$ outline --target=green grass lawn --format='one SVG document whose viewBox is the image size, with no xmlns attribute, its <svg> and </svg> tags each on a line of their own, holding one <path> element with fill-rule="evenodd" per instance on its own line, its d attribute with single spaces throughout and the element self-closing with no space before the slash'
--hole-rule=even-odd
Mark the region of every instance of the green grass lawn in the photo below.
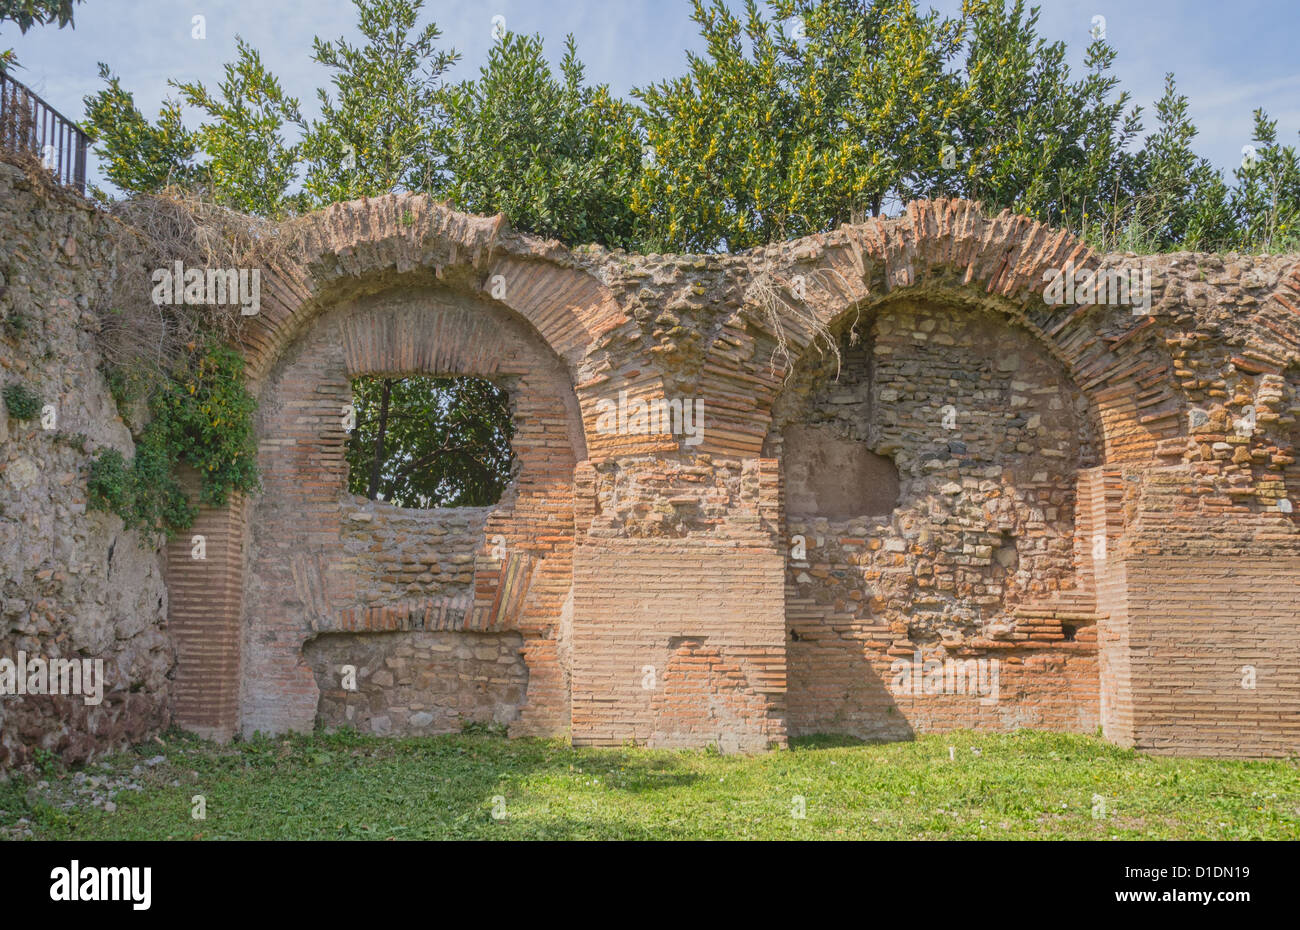
<svg viewBox="0 0 1300 930">
<path fill-rule="evenodd" d="M 1083 736 L 1024 731 L 1005 735 L 965 732 L 923 736 L 911 743 L 861 744 L 838 738 L 810 738 L 787 750 L 749 757 L 698 751 L 572 748 L 559 741 L 517 740 L 473 734 L 392 741 L 346 734 L 260 739 L 220 747 L 178 733 L 77 772 L 47 765 L 40 774 L 13 777 L 0 787 L 0 835 L 55 839 L 529 839 L 533 838 L 1006 839 L 1300 839 L 1300 767 L 1296 761 L 1238 762 L 1150 757 Z M 206 800 L 206 820 L 191 818 L 193 796 Z"/>
</svg>

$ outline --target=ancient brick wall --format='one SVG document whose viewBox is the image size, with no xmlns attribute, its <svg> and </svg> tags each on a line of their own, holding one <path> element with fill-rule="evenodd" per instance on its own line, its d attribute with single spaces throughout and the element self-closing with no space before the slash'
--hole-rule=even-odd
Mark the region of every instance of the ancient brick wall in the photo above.
<svg viewBox="0 0 1300 930">
<path fill-rule="evenodd" d="M 304 243 L 297 261 L 270 269 L 269 307 L 244 337 L 251 368 L 262 387 L 266 489 L 247 519 L 239 727 L 272 729 L 356 721 L 393 732 L 492 717 L 518 733 L 567 733 L 575 743 L 762 748 L 802 733 L 833 731 L 880 739 L 955 727 L 1091 730 L 1151 750 L 1271 755 L 1295 744 L 1287 719 L 1297 686 L 1279 666 L 1266 686 L 1269 702 L 1229 691 L 1202 701 L 1203 683 L 1246 665 L 1265 640 L 1284 658 L 1297 642 L 1294 590 L 1297 322 L 1296 261 L 1212 256 L 1097 256 L 1068 235 L 1008 214 L 989 219 L 968 203 L 913 204 L 905 215 L 736 256 L 633 256 L 593 249 L 570 252 L 406 196 L 338 206 L 293 227 Z M 341 436 L 334 421 L 353 372 L 507 373 L 516 380 L 517 448 L 544 481 L 490 511 L 399 513 L 342 496 Z M 1046 301 L 1044 277 L 1067 267 L 1150 276 L 1142 306 Z M 368 696 L 349 713 L 328 671 L 356 649 Z M 463 662 L 497 664 L 471 694 L 412 682 L 467 680 Z M 1263 519 L 1247 544 L 1227 547 L 1216 519 Z M 638 415 L 699 403 L 703 430 Z M 1171 521 L 1182 521 L 1197 550 L 1154 546 Z M 504 331 L 531 350 L 498 369 Z M 1257 738 L 1219 738 L 1240 718 L 1259 725 Z M 508 538 L 509 567 L 488 559 L 488 541 Z M 443 604 L 473 594 L 467 621 Z M 1233 426 L 1249 406 L 1256 417 L 1248 432 Z"/>
<path fill-rule="evenodd" d="M 1236 488 L 1236 495 L 1195 494 L 1194 475 L 1178 467 L 1126 473 L 1126 507 L 1131 515 L 1120 556 L 1125 564 L 1128 607 L 1129 702 L 1132 716 L 1131 743 L 1141 749 L 1202 755 L 1293 756 L 1300 736 L 1300 645 L 1294 633 L 1300 610 L 1300 539 L 1293 514 L 1283 513 Z"/>
<path fill-rule="evenodd" d="M 776 537 L 776 471 L 771 460 L 734 460 L 669 455 L 651 460 L 624 460 L 591 468 L 579 483 L 578 519 L 587 529 L 576 552 L 572 692 L 572 736 L 575 743 L 617 745 L 630 738 L 652 745 L 719 745 L 750 751 L 785 742 L 783 701 L 786 685 L 781 551 Z"/>
<path fill-rule="evenodd" d="M 519 659 L 523 637 L 555 635 L 562 601 L 553 591 L 568 589 L 573 535 L 573 468 L 582 447 L 574 448 L 577 407 L 562 364 L 539 338 L 509 311 L 427 288 L 403 288 L 364 298 L 324 314 L 284 356 L 263 387 L 259 429 L 263 489 L 253 508 L 247 558 L 240 729 L 274 732 L 342 721 L 320 698 L 324 681 L 337 691 L 342 665 L 354 665 L 366 684 L 390 673 L 399 657 L 420 680 L 420 654 L 429 668 L 437 664 L 428 634 L 438 631 L 471 631 Z M 406 510 L 356 497 L 346 491 L 344 414 L 351 399 L 350 380 L 362 374 L 478 375 L 507 390 L 516 424 L 517 474 L 498 505 L 490 508 Z M 446 704 L 429 697 L 429 707 L 376 715 L 375 728 L 399 730 L 420 713 L 432 713 L 440 725 L 459 728 L 459 697 Z M 510 676 L 490 682 L 500 723 L 512 722 L 523 709 L 525 688 Z M 332 672 L 322 664 L 313 670 L 303 650 L 309 642 L 314 656 L 338 659 Z M 345 643 L 360 650 L 351 663 Z M 535 664 L 546 665 L 543 655 L 529 654 Z"/>
<path fill-rule="evenodd" d="M 761 749 L 813 731 L 892 739 L 931 729 L 1039 727 L 1091 733 L 1151 751 L 1256 756 L 1296 753 L 1300 695 L 1300 523 L 1300 262 L 1294 257 L 1096 255 L 1067 233 L 961 202 L 912 203 L 904 214 L 734 256 L 640 256 L 540 242 L 511 232 L 502 218 L 468 217 L 405 194 L 345 204 L 285 224 L 282 255 L 264 266 L 262 307 L 239 336 L 259 408 L 260 492 L 199 516 L 207 557 L 196 561 L 185 538 L 166 547 L 166 598 L 144 565 L 128 593 L 69 555 L 22 557 L 3 594 L 6 623 L 58 635 L 58 612 L 97 618 L 103 601 L 142 664 L 135 681 L 141 734 L 167 717 L 209 736 L 345 725 L 383 733 L 435 733 L 474 723 L 508 724 L 511 735 L 566 735 L 576 743 Z M 354 376 L 386 374 L 474 375 L 499 383 L 511 398 L 520 471 L 499 505 L 486 509 L 402 510 L 346 493 L 343 415 Z M 1045 300 L 1044 277 L 1064 268 L 1151 275 L 1142 305 Z M 95 290 L 92 270 L 74 270 L 64 238 L 13 252 L 58 267 L 54 306 L 71 318 L 76 293 Z M 8 422 L 3 474 L 12 490 L 29 485 L 41 438 Z M 20 522 L 35 526 L 77 500 L 10 495 Z M 68 746 L 92 725 L 77 716 L 55 740 Z M 3 270 L 6 285 L 30 293 L 30 271 Z M 36 364 L 27 350 L 5 355 L 8 372 Z M 688 427 L 645 411 L 697 413 Z M 101 233 L 72 236 L 79 256 Z M 67 587 L 75 563 L 83 594 Z"/>
</svg>

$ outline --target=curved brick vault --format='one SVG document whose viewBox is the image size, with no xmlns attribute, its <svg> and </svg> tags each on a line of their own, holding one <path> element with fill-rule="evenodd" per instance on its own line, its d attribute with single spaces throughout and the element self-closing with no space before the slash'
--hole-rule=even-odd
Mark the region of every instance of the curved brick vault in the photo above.
<svg viewBox="0 0 1300 930">
<path fill-rule="evenodd" d="M 512 733 L 569 734 L 575 743 L 766 747 L 821 729 L 888 738 L 952 726 L 1104 729 L 1113 741 L 1155 750 L 1253 755 L 1294 753 L 1300 743 L 1300 533 L 1289 500 L 1300 501 L 1295 455 L 1300 397 L 1300 264 L 1275 258 L 1097 255 L 1066 232 L 963 201 L 913 202 L 903 215 L 732 256 L 633 256 L 595 248 L 571 250 L 510 232 L 503 219 L 465 216 L 415 195 L 343 203 L 283 226 L 283 258 L 263 267 L 262 307 L 240 337 L 260 411 L 261 495 L 199 516 L 208 560 L 192 562 L 187 539 L 168 550 L 171 627 L 178 646 L 176 720 L 209 735 L 348 724 L 383 732 L 432 732 L 477 719 L 509 723 Z M 505 384 L 514 404 L 522 470 L 500 505 L 482 511 L 398 512 L 345 494 L 338 413 L 352 376 L 370 373 L 471 374 Z M 873 513 L 787 513 L 782 465 L 795 432 L 835 425 L 836 456 L 885 450 L 902 471 L 901 502 Z M 1047 305 L 1043 274 L 1070 264 L 1080 270 L 1145 268 L 1153 273 L 1152 307 Z M 703 401 L 702 434 L 609 430 L 601 413 L 660 400 Z M 914 660 L 1000 663 L 997 698 L 940 683 L 933 694 L 898 665 Z M 942 400 L 962 412 L 969 435 L 918 425 Z M 359 691 L 342 689 L 339 668 L 359 667 Z M 838 382 L 827 365 L 829 340 L 841 346 Z"/>
</svg>

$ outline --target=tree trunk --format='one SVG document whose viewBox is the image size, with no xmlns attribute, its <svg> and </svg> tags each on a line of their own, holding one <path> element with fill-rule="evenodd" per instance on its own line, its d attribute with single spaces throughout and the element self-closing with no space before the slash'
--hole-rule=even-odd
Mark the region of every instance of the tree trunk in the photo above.
<svg viewBox="0 0 1300 930">
<path fill-rule="evenodd" d="M 385 437 L 388 420 L 392 383 L 392 379 L 385 379 L 383 383 L 383 389 L 369 482 L 367 494 L 368 499 L 375 500 L 377 496 L 382 462 L 384 458 Z"/>
</svg>

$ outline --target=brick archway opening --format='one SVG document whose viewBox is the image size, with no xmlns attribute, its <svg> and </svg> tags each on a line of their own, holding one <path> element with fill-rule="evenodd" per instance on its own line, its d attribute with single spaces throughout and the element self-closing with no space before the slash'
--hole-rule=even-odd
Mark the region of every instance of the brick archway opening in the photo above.
<svg viewBox="0 0 1300 930">
<path fill-rule="evenodd" d="M 1086 732 L 1095 729 L 1099 720 L 1098 619 L 1086 520 L 1077 520 L 1079 475 L 1098 464 L 1101 446 L 1097 413 L 1060 362 L 1029 332 L 992 310 L 901 295 L 867 312 L 850 312 L 836 323 L 840 356 L 812 353 L 796 368 L 777 402 L 763 454 L 782 459 L 784 530 L 791 547 L 786 572 L 788 723 L 791 736 L 831 731 L 871 739 L 906 739 L 915 731 L 971 727 L 1003 729 L 1025 726 Z"/>
<path fill-rule="evenodd" d="M 283 352 L 262 385 L 258 430 L 263 489 L 248 511 L 239 729 L 246 733 L 351 726 L 366 732 L 425 734 L 457 730 L 468 723 L 502 725 L 514 732 L 559 733 L 567 724 L 564 612 L 572 582 L 573 468 L 585 455 L 577 403 L 566 366 L 525 320 L 496 302 L 429 288 L 399 288 L 352 300 L 322 311 Z M 352 381 L 362 376 L 478 377 L 507 391 L 514 423 L 515 473 L 498 502 L 490 506 L 408 509 L 348 492 L 345 452 Z"/>
</svg>

